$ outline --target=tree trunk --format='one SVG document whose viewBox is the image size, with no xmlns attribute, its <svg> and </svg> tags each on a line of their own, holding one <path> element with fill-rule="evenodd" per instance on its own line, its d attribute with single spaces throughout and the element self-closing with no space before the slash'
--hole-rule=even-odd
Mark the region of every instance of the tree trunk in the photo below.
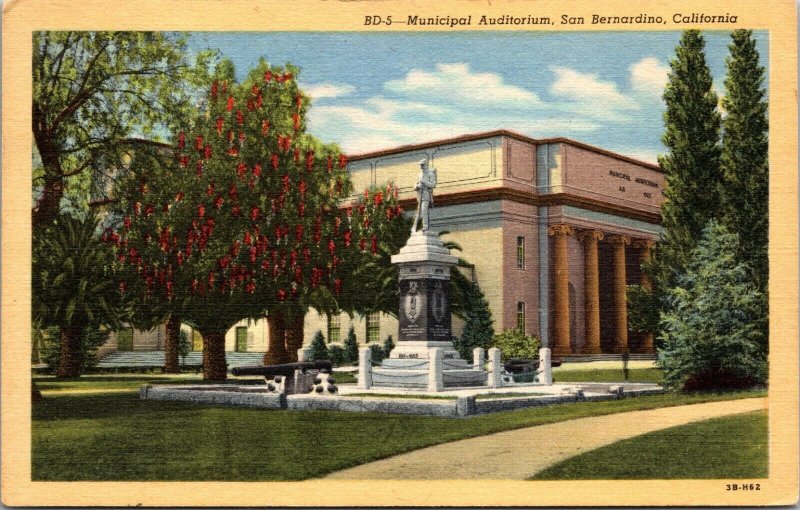
<svg viewBox="0 0 800 510">
<path fill-rule="evenodd" d="M 164 373 L 180 373 L 179 360 L 179 338 L 181 323 L 180 317 L 175 314 L 171 314 L 166 322 L 165 333 L 165 358 Z"/>
<path fill-rule="evenodd" d="M 55 375 L 59 378 L 70 378 L 79 377 L 81 373 L 82 355 L 81 348 L 83 328 L 79 327 L 72 327 L 68 328 L 61 328 L 60 332 L 61 336 L 60 343 L 60 359 L 58 368 Z"/>
<path fill-rule="evenodd" d="M 284 317 L 279 315 L 274 315 L 267 318 L 268 330 L 268 347 L 263 359 L 264 365 L 269 365 L 285 363 L 289 362 L 289 358 L 287 353 L 285 344 L 286 332 L 286 327 Z"/>
<path fill-rule="evenodd" d="M 32 128 L 35 142 L 40 155 L 44 171 L 44 181 L 42 193 L 32 213 L 32 223 L 34 228 L 50 224 L 59 213 L 61 200 L 64 194 L 64 175 L 61 166 L 59 150 L 46 123 L 46 120 L 37 103 L 34 100 L 32 111 Z"/>
<path fill-rule="evenodd" d="M 205 380 L 218 381 L 224 381 L 227 377 L 227 369 L 225 347 L 225 330 L 221 331 L 201 331 L 203 339 L 203 377 Z"/>
<path fill-rule="evenodd" d="M 304 314 L 299 313 L 291 319 L 287 332 L 285 341 L 289 362 L 298 362 L 298 350 L 302 347 L 304 339 Z"/>
</svg>

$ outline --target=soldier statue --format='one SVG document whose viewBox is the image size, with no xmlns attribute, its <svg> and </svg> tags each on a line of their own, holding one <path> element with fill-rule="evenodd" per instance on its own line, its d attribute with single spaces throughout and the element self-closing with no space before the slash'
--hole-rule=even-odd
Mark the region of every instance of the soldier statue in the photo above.
<svg viewBox="0 0 800 510">
<path fill-rule="evenodd" d="M 414 188 L 417 192 L 418 203 L 412 226 L 412 234 L 417 231 L 418 220 L 422 219 L 422 232 L 427 235 L 429 227 L 429 209 L 433 202 L 433 190 L 437 183 L 437 174 L 435 168 L 429 168 L 428 161 L 429 160 L 425 159 L 420 161 L 421 170 L 416 184 Z"/>
</svg>

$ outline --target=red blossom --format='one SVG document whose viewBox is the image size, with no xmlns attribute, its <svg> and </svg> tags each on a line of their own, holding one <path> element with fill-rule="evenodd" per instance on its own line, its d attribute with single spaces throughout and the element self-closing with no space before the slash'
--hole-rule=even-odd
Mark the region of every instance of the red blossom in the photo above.
<svg viewBox="0 0 800 510">
<path fill-rule="evenodd" d="M 221 195 L 217 195 L 217 196 L 214 201 L 213 204 L 216 209 L 221 209 L 222 205 L 223 205 L 224 201 L 223 197 Z"/>
<path fill-rule="evenodd" d="M 131 218 L 130 216 L 126 216 L 124 220 L 123 225 L 125 229 L 130 229 L 131 225 Z"/>
<path fill-rule="evenodd" d="M 215 99 L 217 98 L 218 94 L 218 87 L 219 85 L 217 80 L 214 80 L 211 87 L 211 97 Z"/>
<path fill-rule="evenodd" d="M 213 181 L 208 184 L 206 195 L 209 197 L 213 196 L 215 189 L 215 185 Z"/>
<path fill-rule="evenodd" d="M 200 204 L 197 209 L 197 213 L 198 217 L 203 218 L 205 215 L 205 206 L 202 204 Z"/>
<path fill-rule="evenodd" d="M 249 256 L 251 263 L 255 263 L 257 255 L 257 249 L 255 246 L 251 246 L 249 250 Z"/>
<path fill-rule="evenodd" d="M 299 94 L 298 94 L 295 99 L 297 109 L 300 109 L 302 106 L 303 99 L 301 95 Z"/>
<path fill-rule="evenodd" d="M 373 200 L 375 206 L 378 206 L 382 204 L 383 200 L 383 196 L 382 192 L 379 191 L 374 195 Z"/>
<path fill-rule="evenodd" d="M 207 144 L 204 148 L 204 158 L 207 160 L 211 158 L 213 151 L 212 153 L 212 149 L 211 145 Z"/>
<path fill-rule="evenodd" d="M 141 206 L 142 206 L 141 202 L 135 202 L 134 207 L 134 213 L 135 215 L 139 215 L 141 212 Z"/>
<path fill-rule="evenodd" d="M 254 282 L 253 281 L 249 281 L 246 287 L 246 289 L 247 293 L 252 294 L 254 293 L 256 286 Z"/>
<path fill-rule="evenodd" d="M 216 120 L 216 128 L 218 135 L 221 135 L 224 125 L 224 121 L 223 117 L 218 117 Z"/>
<path fill-rule="evenodd" d="M 342 287 L 342 281 L 339 277 L 334 280 L 334 290 L 337 295 L 341 293 Z"/>
<path fill-rule="evenodd" d="M 331 173 L 333 165 L 333 161 L 331 156 L 329 156 L 327 157 L 326 166 L 327 172 Z"/>
<path fill-rule="evenodd" d="M 231 147 L 227 152 L 228 155 L 233 156 L 237 156 L 239 153 L 238 149 L 235 147 Z"/>
<path fill-rule="evenodd" d="M 244 177 L 247 172 L 247 168 L 245 164 L 246 163 L 240 162 L 237 166 L 237 174 L 240 178 Z"/>
<path fill-rule="evenodd" d="M 234 200 L 238 198 L 238 190 L 235 184 L 233 184 L 229 187 L 228 196 L 233 200 Z"/>
<path fill-rule="evenodd" d="M 372 254 L 377 254 L 378 249 L 377 238 L 377 237 L 373 235 L 371 241 L 371 250 Z"/>
<path fill-rule="evenodd" d="M 350 230 L 346 230 L 343 235 L 344 239 L 345 246 L 348 247 L 351 245 L 352 239 L 352 233 Z"/>
<path fill-rule="evenodd" d="M 242 125 L 244 122 L 244 114 L 241 110 L 237 110 L 236 115 L 236 120 L 237 124 Z"/>
<path fill-rule="evenodd" d="M 237 217 L 241 216 L 241 210 L 239 205 L 237 204 L 233 205 L 233 206 L 231 210 L 231 214 L 235 217 Z"/>
<path fill-rule="evenodd" d="M 286 193 L 289 191 L 290 187 L 290 179 L 289 175 L 284 175 L 282 178 L 283 188 L 283 192 Z"/>
<path fill-rule="evenodd" d="M 279 156 L 276 154 L 272 154 L 271 159 L 271 164 L 274 170 L 277 170 L 279 167 Z"/>
<path fill-rule="evenodd" d="M 251 89 L 251 92 L 254 96 L 259 94 L 260 90 L 260 88 L 256 85 L 254 84 Z"/>
<path fill-rule="evenodd" d="M 296 113 L 294 113 L 292 119 L 293 117 L 293 127 L 296 132 L 300 129 L 300 116 Z"/>
<path fill-rule="evenodd" d="M 249 231 L 246 231 L 244 235 L 243 242 L 246 244 L 252 244 L 252 237 Z"/>
<path fill-rule="evenodd" d="M 180 160 L 180 167 L 182 168 L 186 168 L 188 165 L 189 159 L 187 155 L 181 155 Z"/>
<path fill-rule="evenodd" d="M 344 169 L 346 167 L 348 160 L 346 155 L 342 153 L 339 157 L 339 167 L 340 169 Z"/>
<path fill-rule="evenodd" d="M 127 288 L 126 282 L 122 281 L 119 284 L 119 288 L 120 292 L 124 294 Z"/>
<path fill-rule="evenodd" d="M 302 202 L 298 204 L 298 213 L 300 217 L 304 217 L 305 215 L 305 203 L 302 203 Z"/>
<path fill-rule="evenodd" d="M 200 160 L 199 159 L 196 163 L 196 174 L 198 177 L 202 176 L 203 172 L 203 162 Z"/>
<path fill-rule="evenodd" d="M 269 120 L 265 119 L 262 122 L 262 124 L 261 131 L 263 135 L 267 135 L 269 131 L 270 125 L 270 124 Z"/>
<path fill-rule="evenodd" d="M 253 207 L 250 213 L 250 217 L 252 221 L 257 221 L 259 217 L 260 213 L 260 209 L 257 207 Z"/>
<path fill-rule="evenodd" d="M 152 204 L 148 204 L 145 209 L 145 216 L 147 217 L 151 216 L 154 212 L 154 207 Z"/>
<path fill-rule="evenodd" d="M 336 246 L 334 241 L 331 239 L 330 241 L 329 239 L 327 246 L 328 250 L 331 255 L 334 255 Z"/>
<path fill-rule="evenodd" d="M 272 79 L 273 75 L 271 71 L 269 70 L 267 70 L 264 75 L 264 82 L 270 82 Z"/>
<path fill-rule="evenodd" d="M 229 113 L 233 110 L 235 103 L 235 99 L 231 96 L 229 96 L 227 100 L 226 109 Z"/>
<path fill-rule="evenodd" d="M 258 163 L 256 163 L 253 168 L 252 173 L 254 177 L 260 177 L 262 170 L 262 166 Z"/>
<path fill-rule="evenodd" d="M 181 150 L 185 147 L 186 137 L 185 133 L 181 130 L 178 135 L 178 145 Z"/>
<path fill-rule="evenodd" d="M 195 142 L 195 146 L 197 150 L 201 151 L 204 149 L 203 140 L 203 136 L 199 134 L 196 138 Z"/>
<path fill-rule="evenodd" d="M 279 289 L 277 292 L 277 297 L 279 301 L 284 301 L 286 298 L 286 291 L 283 289 Z"/>
<path fill-rule="evenodd" d="M 310 173 L 312 171 L 314 163 L 314 158 L 315 156 L 313 151 L 308 151 L 306 154 L 306 171 Z"/>
</svg>

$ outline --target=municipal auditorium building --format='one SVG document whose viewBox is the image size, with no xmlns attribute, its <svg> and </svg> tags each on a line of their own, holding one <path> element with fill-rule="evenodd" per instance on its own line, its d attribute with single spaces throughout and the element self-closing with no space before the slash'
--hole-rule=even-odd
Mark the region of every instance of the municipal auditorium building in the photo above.
<svg viewBox="0 0 800 510">
<path fill-rule="evenodd" d="M 629 330 L 627 322 L 626 285 L 650 285 L 640 269 L 661 233 L 659 209 L 662 202 L 665 179 L 658 166 L 565 138 L 534 139 L 504 129 L 388 149 L 351 157 L 349 166 L 355 191 L 392 181 L 398 185 L 404 209 L 414 211 L 416 196 L 413 188 L 419 172 L 419 161 L 427 157 L 438 176 L 431 213 L 431 230 L 449 232 L 446 237 L 463 247 L 458 255 L 474 265 L 471 275 L 478 283 L 489 303 L 496 331 L 518 327 L 542 340 L 559 357 L 623 352 L 654 353 L 652 334 Z M 397 340 L 398 324 L 394 318 L 380 313 L 351 319 L 345 314 L 329 317 L 310 311 L 305 320 L 306 345 L 319 329 L 330 342 L 342 342 L 352 324 L 360 343 L 382 342 L 390 334 Z M 264 352 L 268 341 L 265 321 L 244 321 L 228 331 L 226 347 L 229 351 Z M 122 349 L 143 351 L 163 349 L 163 327 L 149 332 L 130 331 L 113 335 L 100 354 Z M 202 349 L 199 333 L 191 331 L 195 350 Z M 459 336 L 464 322 L 453 320 L 454 335 Z"/>
</svg>

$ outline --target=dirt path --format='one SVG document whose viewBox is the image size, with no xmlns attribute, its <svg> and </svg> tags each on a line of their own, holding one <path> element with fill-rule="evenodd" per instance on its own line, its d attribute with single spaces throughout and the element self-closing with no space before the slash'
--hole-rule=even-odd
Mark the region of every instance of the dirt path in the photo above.
<svg viewBox="0 0 800 510">
<path fill-rule="evenodd" d="M 624 439 L 661 429 L 716 417 L 753 411 L 767 408 L 767 401 L 764 397 L 738 400 L 715 402 L 622 413 L 585 418 L 509 431 L 429 447 L 330 474 L 327 478 L 350 479 L 526 479 L 540 471 L 569 457 Z"/>
</svg>

